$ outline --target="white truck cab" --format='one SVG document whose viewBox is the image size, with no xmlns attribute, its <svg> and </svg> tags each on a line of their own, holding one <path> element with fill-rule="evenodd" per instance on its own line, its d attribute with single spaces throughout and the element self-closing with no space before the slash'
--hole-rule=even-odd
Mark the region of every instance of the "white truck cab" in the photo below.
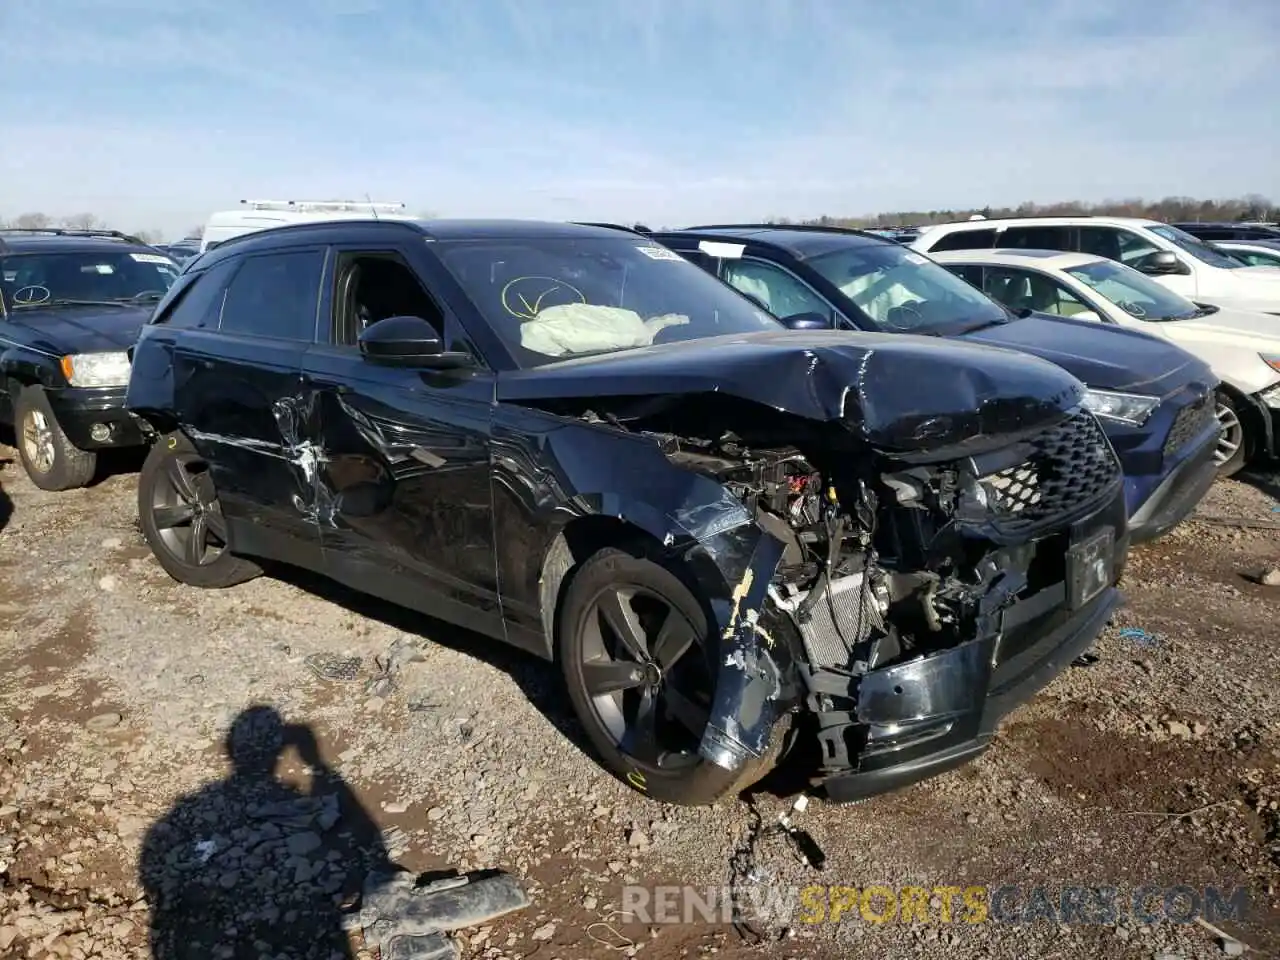
<svg viewBox="0 0 1280 960">
<path fill-rule="evenodd" d="M 233 237 L 265 229 L 299 223 L 349 219 L 389 219 L 410 220 L 418 218 L 404 213 L 405 204 L 401 202 L 383 202 L 336 200 L 307 201 L 293 200 L 242 200 L 240 209 L 212 213 L 204 227 L 199 250 L 200 254 Z"/>
<path fill-rule="evenodd" d="M 1095 216 L 1063 216 L 956 222 L 925 228 L 911 246 L 923 254 L 962 250 L 1029 249 L 1086 253 L 1120 262 L 1152 277 L 1174 292 L 1192 301 L 1253 312 L 1280 314 L 1280 267 L 1250 266 L 1178 228 L 1156 221 L 1134 218 Z"/>
</svg>

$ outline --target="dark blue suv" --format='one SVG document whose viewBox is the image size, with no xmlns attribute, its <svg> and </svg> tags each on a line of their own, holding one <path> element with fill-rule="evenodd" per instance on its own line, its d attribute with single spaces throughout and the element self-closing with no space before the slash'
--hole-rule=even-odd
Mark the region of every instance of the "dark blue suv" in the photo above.
<svg viewBox="0 0 1280 960">
<path fill-rule="evenodd" d="M 1219 427 L 1214 415 L 1213 390 L 1218 381 L 1207 365 L 1181 348 L 1140 332 L 1036 313 L 1036 323 L 1020 322 L 1032 314 L 1011 312 L 922 254 L 866 232 L 838 228 L 761 225 L 699 226 L 678 231 L 644 232 L 734 287 L 796 329 L 841 328 L 957 338 L 1030 353 L 1062 366 L 1088 386 L 1087 405 L 1102 423 L 1123 465 L 1132 542 L 1158 538 L 1186 517 L 1208 491 L 1217 473 L 1213 458 Z M 927 394 L 931 385 L 922 382 L 918 388 Z"/>
</svg>

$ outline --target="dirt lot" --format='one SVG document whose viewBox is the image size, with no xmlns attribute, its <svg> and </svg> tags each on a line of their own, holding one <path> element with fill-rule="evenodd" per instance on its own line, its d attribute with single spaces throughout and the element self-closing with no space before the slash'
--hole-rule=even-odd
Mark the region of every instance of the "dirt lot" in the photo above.
<svg viewBox="0 0 1280 960">
<path fill-rule="evenodd" d="M 1136 887 L 1249 888 L 1243 917 L 1217 923 L 1262 957 L 1280 951 L 1280 588 L 1253 584 L 1241 575 L 1279 562 L 1280 512 L 1280 477 L 1219 483 L 1193 521 L 1153 547 L 1136 550 L 1124 585 L 1129 604 L 1101 640 L 1094 665 L 1073 669 L 1007 721 L 994 750 L 961 771 L 855 807 L 814 804 L 800 819 L 828 856 L 821 873 L 803 866 L 782 837 L 761 830 L 791 804 L 783 785 L 713 809 L 668 808 L 648 801 L 604 775 L 587 753 L 550 667 L 475 638 L 291 573 L 205 593 L 175 584 L 155 565 L 135 526 L 133 463 L 84 491 L 46 495 L 29 484 L 10 449 L 0 479 L 12 503 L 0 547 L 0 957 L 148 957 L 149 901 L 184 871 L 206 883 L 173 935 L 186 938 L 191 956 L 230 956 L 214 946 L 225 927 L 252 923 L 261 956 L 320 955 L 306 944 L 346 939 L 338 909 L 360 864 L 390 859 L 414 870 L 505 868 L 521 878 L 532 906 L 464 934 L 463 957 L 687 957 L 1216 957 L 1228 955 L 1208 929 L 1158 916 L 1135 917 L 1127 911 Z M 804 909 L 766 911 L 745 928 L 704 919 L 672 925 L 620 913 L 624 885 L 734 885 L 741 903 L 813 885 L 938 888 L 1016 884 L 1025 904 L 1039 885 L 1055 906 L 1064 887 L 1117 886 L 1122 913 L 1111 923 L 965 922 L 962 908 L 944 923 L 935 892 L 927 921 L 875 923 L 855 907 L 838 923 L 805 923 Z M 229 779 L 223 735 L 234 718 L 251 705 L 269 705 L 316 736 L 320 760 L 287 750 L 276 782 L 247 771 Z M 310 667 L 316 654 L 361 658 L 354 679 L 328 679 Z M 353 793 L 340 807 L 308 804 L 307 789 L 344 785 Z M 293 804 L 283 819 L 261 812 L 263 799 Z"/>
</svg>

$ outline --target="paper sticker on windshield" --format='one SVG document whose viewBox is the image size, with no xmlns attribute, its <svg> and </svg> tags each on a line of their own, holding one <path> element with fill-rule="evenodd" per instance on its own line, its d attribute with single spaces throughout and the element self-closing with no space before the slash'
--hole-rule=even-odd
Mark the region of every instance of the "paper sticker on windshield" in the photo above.
<svg viewBox="0 0 1280 960">
<path fill-rule="evenodd" d="M 136 262 L 169 265 L 172 261 L 168 258 L 162 255 L 155 254 L 133 253 L 130 255 Z"/>
<path fill-rule="evenodd" d="M 640 245 L 635 248 L 643 254 L 654 260 L 679 261 L 683 259 L 678 253 L 664 247 L 649 245 Z"/>
<path fill-rule="evenodd" d="M 908 262 L 919 265 L 922 265 L 928 262 L 927 258 L 917 253 L 909 252 L 904 255 L 904 259 Z"/>
<path fill-rule="evenodd" d="M 704 240 L 699 242 L 698 247 L 700 251 L 712 257 L 726 259 L 742 259 L 745 249 L 745 244 L 739 244 Z"/>
</svg>

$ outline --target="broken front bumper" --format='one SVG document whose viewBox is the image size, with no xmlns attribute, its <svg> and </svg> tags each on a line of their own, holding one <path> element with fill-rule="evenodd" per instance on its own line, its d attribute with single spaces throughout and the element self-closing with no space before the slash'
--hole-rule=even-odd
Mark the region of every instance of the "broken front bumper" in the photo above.
<svg viewBox="0 0 1280 960">
<path fill-rule="evenodd" d="M 1000 719 L 1043 687 L 1091 645 L 1122 601 L 1119 591 L 1111 586 L 1071 616 L 1059 616 L 1060 623 L 1020 650 L 1001 652 L 994 637 L 975 641 L 935 655 L 869 673 L 860 681 L 857 718 L 866 736 L 854 770 L 829 777 L 821 784 L 834 802 L 855 801 L 904 786 L 957 767 L 982 753 L 989 745 Z"/>
</svg>

